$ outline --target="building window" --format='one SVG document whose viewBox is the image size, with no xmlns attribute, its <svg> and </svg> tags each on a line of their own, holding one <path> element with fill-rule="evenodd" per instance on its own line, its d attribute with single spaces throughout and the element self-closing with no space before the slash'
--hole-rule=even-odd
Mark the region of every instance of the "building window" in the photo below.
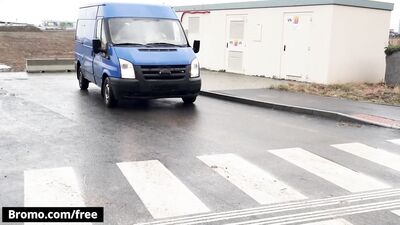
<svg viewBox="0 0 400 225">
<path fill-rule="evenodd" d="M 230 24 L 230 37 L 231 39 L 242 40 L 244 39 L 244 21 L 231 21 Z"/>
</svg>

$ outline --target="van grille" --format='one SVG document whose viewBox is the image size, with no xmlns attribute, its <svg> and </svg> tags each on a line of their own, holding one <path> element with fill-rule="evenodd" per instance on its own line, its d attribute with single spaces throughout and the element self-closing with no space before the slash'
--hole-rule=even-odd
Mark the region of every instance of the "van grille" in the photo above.
<svg viewBox="0 0 400 225">
<path fill-rule="evenodd" d="M 183 79 L 187 73 L 188 71 L 187 66 L 183 65 L 174 65 L 170 66 L 141 66 L 141 71 L 145 80 L 166 80 Z"/>
</svg>

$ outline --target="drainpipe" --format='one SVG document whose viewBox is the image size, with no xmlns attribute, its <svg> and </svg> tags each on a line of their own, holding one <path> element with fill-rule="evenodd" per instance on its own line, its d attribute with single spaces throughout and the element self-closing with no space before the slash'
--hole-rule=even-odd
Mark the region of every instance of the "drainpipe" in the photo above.
<svg viewBox="0 0 400 225">
<path fill-rule="evenodd" d="M 183 22 L 183 17 L 184 19 L 185 14 L 208 14 L 211 12 L 209 11 L 182 11 L 181 22 Z"/>
</svg>

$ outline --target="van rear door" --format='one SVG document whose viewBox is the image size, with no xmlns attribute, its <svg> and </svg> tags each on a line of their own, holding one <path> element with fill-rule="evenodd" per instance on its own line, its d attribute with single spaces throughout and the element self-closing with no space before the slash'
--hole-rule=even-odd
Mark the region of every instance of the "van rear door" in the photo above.
<svg viewBox="0 0 400 225">
<path fill-rule="evenodd" d="M 81 68 L 86 78 L 91 81 L 94 82 L 93 62 L 94 54 L 93 55 L 92 41 L 95 37 L 95 33 L 96 19 L 98 6 L 89 7 L 81 8 L 79 14 L 79 18 L 77 26 L 77 39 L 81 45 L 79 49 L 82 56 Z"/>
<path fill-rule="evenodd" d="M 107 52 L 99 52 L 101 53 L 94 54 L 93 65 L 93 69 L 95 81 L 96 84 L 101 84 L 102 82 L 102 77 L 105 65 L 110 65 L 110 61 L 107 56 Z M 95 39 L 97 39 L 101 41 L 101 48 L 102 50 L 106 50 L 107 46 L 107 38 L 106 38 L 104 22 L 103 18 L 99 17 L 97 20 L 96 25 L 96 35 Z"/>
</svg>

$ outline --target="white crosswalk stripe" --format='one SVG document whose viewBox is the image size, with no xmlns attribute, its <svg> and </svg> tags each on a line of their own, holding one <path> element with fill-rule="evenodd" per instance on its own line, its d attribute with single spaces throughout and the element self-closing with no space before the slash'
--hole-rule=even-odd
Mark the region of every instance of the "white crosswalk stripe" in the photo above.
<svg viewBox="0 0 400 225">
<path fill-rule="evenodd" d="M 77 178 L 72 167 L 66 167 L 64 168 L 45 169 L 35 170 L 30 170 L 24 171 L 24 201 L 25 207 L 85 207 L 84 199 L 80 190 Z M 73 223 L 76 224 L 91 224 L 89 223 Z M 56 223 L 59 224 L 72 224 L 70 223 Z M 24 223 L 27 224 L 39 224 L 37 223 Z M 42 223 L 46 225 L 51 223 Z"/>
<path fill-rule="evenodd" d="M 399 145 L 400 145 L 400 139 L 396 139 L 392 140 L 389 140 L 389 142 Z"/>
<path fill-rule="evenodd" d="M 366 175 L 349 169 L 333 162 L 311 153 L 307 151 L 300 148 L 291 148 L 289 149 L 271 150 L 270 152 L 275 155 L 303 169 L 328 181 L 351 192 L 357 192 L 373 190 L 379 189 L 390 188 L 390 186 L 384 183 Z"/>
<path fill-rule="evenodd" d="M 293 188 L 282 182 L 272 175 L 234 154 L 222 154 L 218 155 L 197 156 L 198 158 L 226 179 L 236 186 L 255 200 L 261 204 L 273 203 L 296 200 L 306 199 L 306 197 Z"/>
<path fill-rule="evenodd" d="M 24 177 L 25 207 L 81 207 L 85 205 L 73 168 L 69 167 L 63 168 L 48 169 L 34 170 L 29 170 L 24 172 Z"/>
<path fill-rule="evenodd" d="M 395 170 L 400 171 L 400 155 L 395 154 L 381 149 L 374 148 L 364 144 L 358 143 L 348 143 L 350 144 L 346 144 L 332 145 L 332 146 L 338 149 L 343 151 L 357 156 L 373 162 L 387 167 Z"/>
<path fill-rule="evenodd" d="M 193 193 L 158 160 L 152 160 L 148 161 L 130 162 L 119 163 L 117 164 L 121 171 L 144 204 L 154 218 L 163 218 L 187 215 L 192 214 L 208 212 L 209 210 Z"/>
<path fill-rule="evenodd" d="M 315 222 L 311 223 L 303 224 L 301 225 L 352 225 L 351 223 L 343 219 L 337 219 L 335 220 L 331 220 Z"/>
</svg>

